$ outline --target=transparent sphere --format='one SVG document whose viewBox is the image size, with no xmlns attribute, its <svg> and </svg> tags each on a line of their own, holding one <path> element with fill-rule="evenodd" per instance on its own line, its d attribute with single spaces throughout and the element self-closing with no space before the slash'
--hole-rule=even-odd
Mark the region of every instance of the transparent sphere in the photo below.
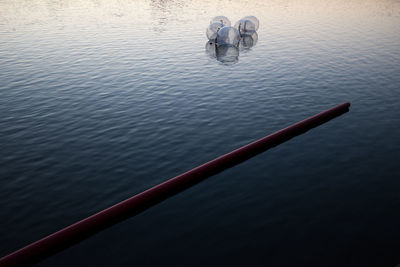
<svg viewBox="0 0 400 267">
<path fill-rule="evenodd" d="M 247 16 L 242 19 L 253 21 L 251 22 L 253 22 L 255 26 L 255 28 L 256 32 L 259 28 L 259 20 L 254 16 Z"/>
<path fill-rule="evenodd" d="M 224 26 L 221 22 L 214 22 L 210 24 L 206 30 L 206 35 L 209 40 L 215 40 L 217 36 L 217 32 Z"/>
<path fill-rule="evenodd" d="M 231 26 L 231 22 L 230 21 L 227 17 L 223 16 L 216 16 L 218 17 L 214 17 L 211 21 L 210 23 L 216 22 L 220 22 L 221 23 L 225 26 Z"/>
<path fill-rule="evenodd" d="M 251 34 L 256 31 L 256 29 L 255 25 L 252 21 L 245 19 L 241 19 L 235 24 L 235 28 L 239 30 L 240 35 L 249 34 Z"/>
<path fill-rule="evenodd" d="M 229 26 L 225 26 L 218 31 L 216 41 L 219 44 L 217 45 L 237 46 L 240 40 L 240 36 L 239 32 L 236 28 Z"/>
<path fill-rule="evenodd" d="M 246 51 L 255 46 L 258 40 L 258 36 L 257 32 L 253 32 L 252 34 L 247 34 L 240 36 L 242 37 L 239 44 L 239 50 L 242 51 Z"/>
</svg>

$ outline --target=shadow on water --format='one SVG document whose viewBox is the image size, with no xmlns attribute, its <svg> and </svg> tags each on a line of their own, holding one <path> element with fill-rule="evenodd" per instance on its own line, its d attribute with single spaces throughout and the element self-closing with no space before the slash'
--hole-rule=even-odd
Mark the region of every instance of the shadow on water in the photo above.
<svg viewBox="0 0 400 267">
<path fill-rule="evenodd" d="M 225 65 L 231 65 L 236 64 L 239 60 L 239 53 L 247 52 L 258 43 L 258 35 L 256 31 L 254 33 L 246 35 L 242 35 L 239 43 L 238 47 L 234 46 L 218 45 L 216 42 L 208 40 L 205 45 L 205 50 L 209 57 L 217 60 Z"/>
</svg>

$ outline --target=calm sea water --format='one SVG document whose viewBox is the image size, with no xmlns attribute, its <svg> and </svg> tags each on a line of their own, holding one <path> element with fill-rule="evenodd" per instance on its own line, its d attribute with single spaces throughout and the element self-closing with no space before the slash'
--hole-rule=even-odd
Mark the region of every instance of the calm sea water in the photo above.
<svg viewBox="0 0 400 267">
<path fill-rule="evenodd" d="M 0 257 L 109 206 L 240 146 L 342 102 L 349 101 L 353 104 L 349 113 L 204 182 L 43 262 L 39 266 L 394 266 L 400 263 L 400 2 L 395 0 L 335 0 L 217 1 L 141 0 L 20 1 L 2 0 L 0 8 Z M 239 52 L 237 63 L 227 64 L 219 61 L 207 52 L 205 30 L 212 16 L 226 15 L 234 22 L 246 15 L 256 15 L 260 21 L 257 44 L 249 50 Z"/>
</svg>

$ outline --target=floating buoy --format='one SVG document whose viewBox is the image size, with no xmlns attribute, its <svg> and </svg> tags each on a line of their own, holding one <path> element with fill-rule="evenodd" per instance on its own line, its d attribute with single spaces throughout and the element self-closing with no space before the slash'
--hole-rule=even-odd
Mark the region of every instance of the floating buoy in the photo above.
<svg viewBox="0 0 400 267">
<path fill-rule="evenodd" d="M 240 35 L 246 34 L 250 34 L 255 32 L 256 31 L 256 27 L 254 23 L 250 20 L 246 19 L 241 19 L 236 23 L 234 27 L 239 31 Z"/>
<path fill-rule="evenodd" d="M 224 25 L 220 22 L 214 22 L 210 24 L 206 30 L 206 33 L 207 37 L 210 41 L 214 41 L 217 37 L 217 34 L 220 29 L 224 27 Z"/>
<path fill-rule="evenodd" d="M 249 20 L 253 22 L 255 26 L 255 28 L 256 32 L 259 28 L 259 20 L 254 16 L 247 16 L 242 19 L 247 20 Z"/>
<path fill-rule="evenodd" d="M 259 20 L 254 16 L 246 16 L 240 20 L 232 27 L 229 19 L 224 16 L 218 16 L 211 19 L 210 24 L 206 30 L 206 35 L 209 41 L 206 44 L 206 53 L 221 62 L 225 65 L 229 65 L 238 62 L 239 55 L 239 51 L 248 50 L 255 46 L 258 40 L 258 35 L 256 31 L 259 27 Z M 233 48 L 225 48 L 227 47 L 235 47 Z"/>
<path fill-rule="evenodd" d="M 238 46 L 240 39 L 240 35 L 239 31 L 235 28 L 230 26 L 225 26 L 222 28 L 217 32 L 217 36 L 216 41 L 218 45 L 227 46 Z"/>
<path fill-rule="evenodd" d="M 243 18 L 236 23 L 234 27 L 231 26 L 231 22 L 227 17 L 223 16 L 217 16 L 212 18 L 209 25 L 206 30 L 206 35 L 209 41 L 215 43 L 222 46 L 234 46 L 238 47 L 241 39 L 245 37 L 247 40 L 244 41 L 244 43 L 249 43 L 249 39 L 255 39 L 252 37 L 259 27 L 259 22 L 257 18 L 253 16 L 247 16 Z M 245 45 L 248 47 L 252 47 L 257 42 L 252 42 L 251 41 L 252 45 Z"/>
<path fill-rule="evenodd" d="M 230 168 L 247 160 L 267 150 L 285 142 L 349 111 L 350 103 L 346 102 L 301 121 L 228 153 L 155 186 L 95 214 L 78 222 L 41 239 L 10 254 L 0 258 L 0 266 L 12 266 L 31 265 L 59 252 L 109 227 L 138 214 L 167 199 L 168 198 L 179 193 L 224 170 Z"/>
<path fill-rule="evenodd" d="M 227 17 L 223 16 L 217 16 L 212 19 L 211 20 L 210 24 L 214 23 L 215 22 L 219 22 L 223 24 L 225 26 L 231 26 L 231 22 L 230 21 Z"/>
</svg>

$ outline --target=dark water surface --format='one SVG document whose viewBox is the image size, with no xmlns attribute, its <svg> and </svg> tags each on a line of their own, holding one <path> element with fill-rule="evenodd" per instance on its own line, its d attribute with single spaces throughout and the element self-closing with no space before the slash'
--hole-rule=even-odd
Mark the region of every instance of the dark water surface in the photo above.
<svg viewBox="0 0 400 267">
<path fill-rule="evenodd" d="M 22 1 L 2 0 L 0 4 L 0 257 L 169 178 L 297 121 L 345 101 L 353 103 L 349 113 L 204 182 L 135 217 L 113 227 L 43 262 L 41 266 L 394 266 L 400 262 L 400 2 L 395 0 L 360 0 L 194 1 L 140 0 Z M 246 15 L 256 15 L 260 21 L 258 44 L 249 51 L 241 51 L 236 64 L 226 65 L 207 55 L 205 31 L 211 17 L 224 14 L 234 22 Z"/>
</svg>

